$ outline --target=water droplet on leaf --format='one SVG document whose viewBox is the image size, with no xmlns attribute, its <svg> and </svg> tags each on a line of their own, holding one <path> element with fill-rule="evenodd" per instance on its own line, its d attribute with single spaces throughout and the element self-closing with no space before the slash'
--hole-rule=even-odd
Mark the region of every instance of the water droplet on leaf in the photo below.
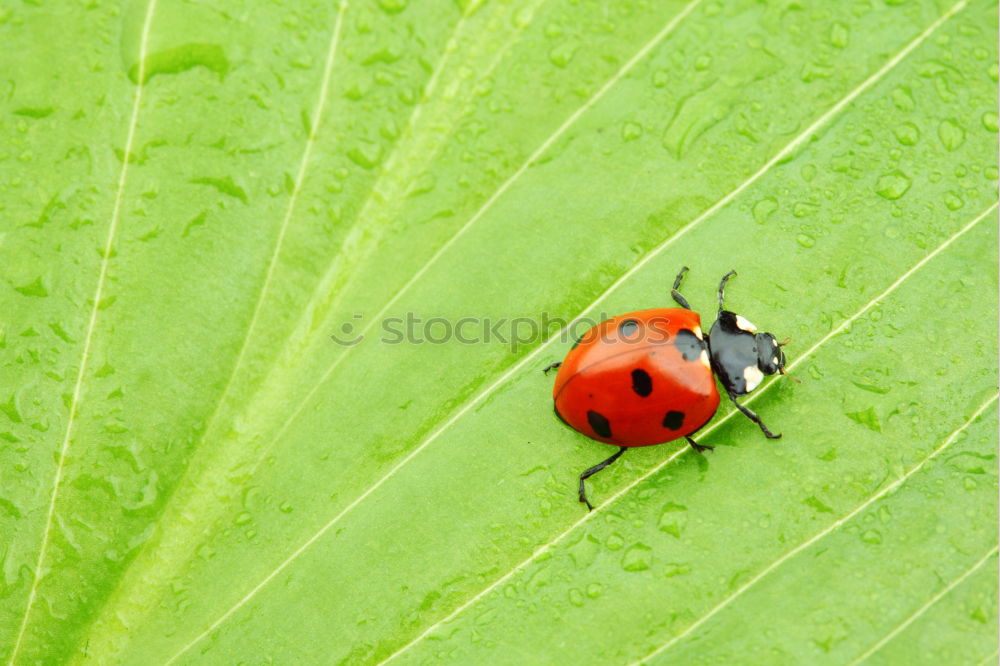
<svg viewBox="0 0 1000 666">
<path fill-rule="evenodd" d="M 943 146 L 949 151 L 953 151 L 960 147 L 965 141 L 965 132 L 955 119 L 946 119 L 939 124 L 938 129 L 938 136 Z"/>
<path fill-rule="evenodd" d="M 643 571 L 649 569 L 652 558 L 652 548 L 643 544 L 636 544 L 628 549 L 625 553 L 622 559 L 622 567 L 625 571 L 632 572 Z"/>
<path fill-rule="evenodd" d="M 899 170 L 895 170 L 879 177 L 875 189 L 876 193 L 888 200 L 897 200 L 905 194 L 912 184 L 910 178 Z"/>
</svg>

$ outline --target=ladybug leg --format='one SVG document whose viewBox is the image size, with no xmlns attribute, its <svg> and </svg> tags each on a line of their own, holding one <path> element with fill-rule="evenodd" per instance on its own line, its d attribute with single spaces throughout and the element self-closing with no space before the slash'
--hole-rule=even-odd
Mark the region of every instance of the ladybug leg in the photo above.
<svg viewBox="0 0 1000 666">
<path fill-rule="evenodd" d="M 722 277 L 719 288 L 718 292 L 719 300 L 719 307 L 720 313 L 724 308 L 724 292 L 725 286 L 729 278 L 733 276 L 737 275 L 736 270 L 731 270 Z"/>
<path fill-rule="evenodd" d="M 695 442 L 690 436 L 686 436 L 686 438 L 691 447 L 699 453 L 704 453 L 705 451 L 709 451 L 714 450 L 715 446 L 705 445 L 701 445 Z"/>
<path fill-rule="evenodd" d="M 761 420 L 758 415 L 751 410 L 738 403 L 734 394 L 729 393 L 729 398 L 733 403 L 741 412 L 758 425 L 767 438 L 776 439 L 781 437 L 781 434 L 775 434 L 771 432 Z"/>
<path fill-rule="evenodd" d="M 593 505 L 587 500 L 584 481 L 591 476 L 607 467 L 618 459 L 626 449 L 628 447 L 620 447 L 618 452 L 617 452 L 602 462 L 584 471 L 579 478 L 579 500 L 587 505 L 588 510 L 593 510 Z"/>
<path fill-rule="evenodd" d="M 551 370 L 559 368 L 562 364 L 562 362 L 556 362 L 547 366 L 543 369 L 543 373 L 547 375 L 549 372 Z"/>
<path fill-rule="evenodd" d="M 671 292 L 673 298 L 682 308 L 690 310 L 692 309 L 686 299 L 679 293 L 678 289 L 685 273 L 689 270 L 687 266 L 684 266 L 676 277 Z"/>
</svg>

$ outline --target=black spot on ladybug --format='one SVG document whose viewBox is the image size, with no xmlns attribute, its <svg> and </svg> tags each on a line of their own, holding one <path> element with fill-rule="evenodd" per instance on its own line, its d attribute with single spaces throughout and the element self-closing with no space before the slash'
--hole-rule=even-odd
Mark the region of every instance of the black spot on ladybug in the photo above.
<svg viewBox="0 0 1000 666">
<path fill-rule="evenodd" d="M 650 395 L 652 391 L 652 379 L 648 373 L 641 369 L 636 369 L 631 372 L 632 384 L 632 388 L 635 393 L 642 397 L 646 397 Z"/>
<path fill-rule="evenodd" d="M 676 335 L 674 339 L 674 344 L 685 360 L 690 361 L 695 361 L 699 359 L 702 351 L 706 349 L 706 343 L 700 339 L 691 331 L 687 329 L 682 329 Z"/>
<path fill-rule="evenodd" d="M 594 431 L 600 436 L 606 438 L 611 438 L 612 436 L 611 426 L 609 422 L 604 416 L 597 412 L 590 409 L 587 413 L 588 422 Z"/>
<path fill-rule="evenodd" d="M 562 423 L 568 426 L 570 425 L 568 423 L 565 419 L 561 414 L 556 406 L 554 404 L 553 408 L 555 414 Z"/>
<path fill-rule="evenodd" d="M 625 338 L 628 338 L 634 335 L 639 329 L 639 323 L 635 320 L 629 319 L 620 323 L 618 327 L 620 335 Z"/>
<path fill-rule="evenodd" d="M 684 412 L 676 411 L 670 411 L 665 416 L 662 423 L 664 427 L 673 430 L 678 430 L 682 427 L 685 416 Z"/>
</svg>

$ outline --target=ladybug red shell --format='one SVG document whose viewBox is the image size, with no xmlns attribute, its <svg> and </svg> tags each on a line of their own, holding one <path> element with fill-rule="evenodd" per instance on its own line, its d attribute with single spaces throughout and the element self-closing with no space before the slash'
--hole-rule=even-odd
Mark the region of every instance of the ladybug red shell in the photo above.
<svg viewBox="0 0 1000 666">
<path fill-rule="evenodd" d="M 559 367 L 553 391 L 555 414 L 567 425 L 590 438 L 621 447 L 617 453 L 580 475 L 579 500 L 592 508 L 585 495 L 584 480 L 615 461 L 628 448 L 663 443 L 683 437 L 699 452 L 713 447 L 698 445 L 690 436 L 713 418 L 720 401 L 716 378 L 731 401 L 770 438 L 776 438 L 755 413 L 737 402 L 736 398 L 757 388 L 767 374 L 784 373 L 785 357 L 773 334 L 758 331 L 746 318 L 723 309 L 725 282 L 736 273 L 732 270 L 723 277 L 718 290 L 720 312 L 708 335 L 702 332 L 700 316 L 692 310 L 678 290 L 687 266 L 676 277 L 671 294 L 681 308 L 661 308 L 628 313 L 600 322 L 580 338 L 561 363 L 551 364 L 545 371 Z"/>
<path fill-rule="evenodd" d="M 667 308 L 628 313 L 602 322 L 588 331 L 568 354 L 559 369 L 553 392 L 556 413 L 573 429 L 597 440 L 625 447 L 648 446 L 683 437 L 696 431 L 712 418 L 719 404 L 719 396 L 711 367 L 708 349 L 698 313 L 678 308 Z"/>
</svg>

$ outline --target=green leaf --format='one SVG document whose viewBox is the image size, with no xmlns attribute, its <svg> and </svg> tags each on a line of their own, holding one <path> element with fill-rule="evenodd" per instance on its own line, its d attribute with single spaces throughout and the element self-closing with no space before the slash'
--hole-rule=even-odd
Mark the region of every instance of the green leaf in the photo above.
<svg viewBox="0 0 1000 666">
<path fill-rule="evenodd" d="M 564 0 L 300 3 L 291 5 L 149 1 L 48 6 L 25 2 L 0 9 L 5 77 L 0 84 L 0 658 L 21 663 L 849 663 L 980 663 L 997 651 L 997 8 L 988 0 L 840 3 Z M 589 324 L 612 314 L 670 305 L 669 285 L 682 265 L 692 266 L 681 289 L 710 326 L 719 276 L 734 268 L 727 305 L 783 338 L 796 384 L 772 378 L 746 400 L 783 439 L 772 441 L 728 405 L 697 436 L 716 450 L 700 455 L 679 442 L 633 450 L 587 483 L 594 512 L 576 502 L 577 476 L 612 450 L 565 427 L 553 416 L 547 364 L 560 360 Z"/>
</svg>

